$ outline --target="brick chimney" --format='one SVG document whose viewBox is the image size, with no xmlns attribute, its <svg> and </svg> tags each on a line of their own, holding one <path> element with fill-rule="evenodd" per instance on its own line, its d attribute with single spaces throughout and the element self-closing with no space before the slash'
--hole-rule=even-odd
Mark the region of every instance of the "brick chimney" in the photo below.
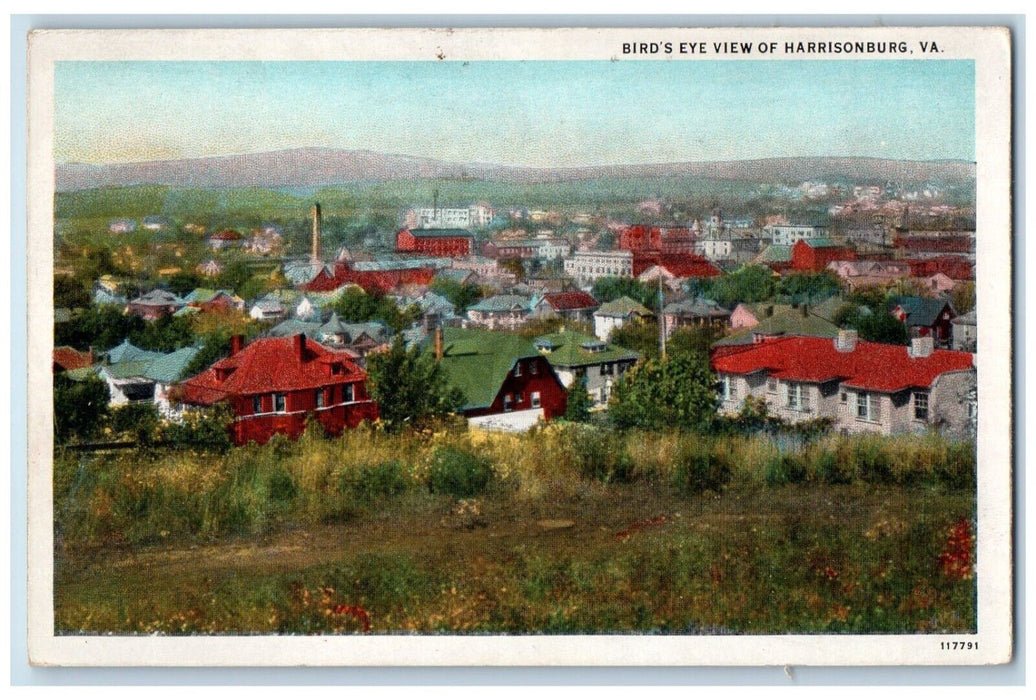
<svg viewBox="0 0 1036 700">
<path fill-rule="evenodd" d="M 297 359 L 301 362 L 305 362 L 305 345 L 306 337 L 304 333 L 299 333 L 292 337 L 292 343 L 293 351 Z"/>
<path fill-rule="evenodd" d="M 836 350 L 841 353 L 849 353 L 854 352 L 858 338 L 858 334 L 856 330 L 840 329 L 834 342 Z"/>
<path fill-rule="evenodd" d="M 236 334 L 230 337 L 230 356 L 236 355 L 238 353 L 243 349 L 244 343 L 244 336 L 240 334 Z"/>
<path fill-rule="evenodd" d="M 930 356 L 934 351 L 934 339 L 930 336 L 924 336 L 911 339 L 909 355 L 913 358 L 922 358 Z"/>
</svg>

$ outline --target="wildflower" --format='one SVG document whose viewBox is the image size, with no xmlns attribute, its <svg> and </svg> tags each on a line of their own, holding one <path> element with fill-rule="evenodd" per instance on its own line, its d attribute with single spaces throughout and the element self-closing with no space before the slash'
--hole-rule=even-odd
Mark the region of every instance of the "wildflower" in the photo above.
<svg viewBox="0 0 1036 700">
<path fill-rule="evenodd" d="M 946 544 L 938 560 L 941 573 L 950 579 L 961 580 L 971 579 L 973 575 L 973 561 L 975 538 L 969 521 L 961 517 L 949 532 Z"/>
</svg>

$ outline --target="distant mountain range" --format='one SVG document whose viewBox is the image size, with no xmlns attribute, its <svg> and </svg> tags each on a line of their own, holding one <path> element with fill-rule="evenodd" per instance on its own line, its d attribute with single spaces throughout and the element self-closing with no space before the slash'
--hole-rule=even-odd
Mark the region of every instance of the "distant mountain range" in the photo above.
<svg viewBox="0 0 1036 700">
<path fill-rule="evenodd" d="M 962 161 L 917 161 L 854 157 L 812 157 L 725 161 L 549 168 L 513 166 L 483 163 L 462 163 L 360 150 L 301 148 L 251 154 L 113 164 L 66 163 L 56 165 L 56 187 L 59 192 L 118 186 L 153 184 L 207 189 L 249 187 L 278 188 L 301 188 L 367 181 L 391 181 L 411 179 L 459 179 L 521 183 L 538 183 L 624 177 L 691 177 L 787 183 L 842 177 L 857 181 L 921 182 L 930 179 L 953 183 L 975 178 L 975 163 Z"/>
</svg>

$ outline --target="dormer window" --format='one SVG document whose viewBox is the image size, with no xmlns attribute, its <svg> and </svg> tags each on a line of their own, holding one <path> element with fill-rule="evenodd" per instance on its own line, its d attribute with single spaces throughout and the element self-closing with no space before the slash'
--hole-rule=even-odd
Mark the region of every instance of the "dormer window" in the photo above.
<svg viewBox="0 0 1036 700">
<path fill-rule="evenodd" d="M 522 361 L 517 361 L 515 365 L 513 375 L 516 377 L 520 377 L 522 374 Z"/>
</svg>

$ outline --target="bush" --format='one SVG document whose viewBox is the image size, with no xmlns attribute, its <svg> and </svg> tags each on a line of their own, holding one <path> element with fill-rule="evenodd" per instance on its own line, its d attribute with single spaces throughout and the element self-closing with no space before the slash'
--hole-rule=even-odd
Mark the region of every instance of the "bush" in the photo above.
<svg viewBox="0 0 1036 700">
<path fill-rule="evenodd" d="M 892 460 L 883 448 L 882 444 L 873 440 L 864 439 L 857 444 L 854 457 L 858 474 L 865 481 L 872 484 L 879 484 L 888 485 L 894 483 L 894 476 Z"/>
<path fill-rule="evenodd" d="M 477 495 L 485 491 L 493 475 L 492 465 L 489 460 L 456 448 L 443 447 L 436 449 L 432 455 L 430 468 L 427 479 L 428 489 L 435 494 L 447 494 L 463 498 Z"/>
<path fill-rule="evenodd" d="M 583 428 L 573 433 L 571 445 L 573 461 L 580 474 L 583 478 L 600 481 L 605 483 L 630 481 L 633 477 L 634 465 L 622 439 L 610 431 L 593 428 Z"/>
<path fill-rule="evenodd" d="M 407 484 L 407 469 L 405 464 L 399 460 L 389 460 L 382 462 L 364 465 L 354 472 L 340 474 L 338 487 L 340 493 L 350 495 L 359 500 L 371 504 L 379 499 L 397 495 L 405 491 Z"/>
<path fill-rule="evenodd" d="M 298 489 L 291 475 L 283 467 L 273 472 L 270 476 L 268 482 L 268 490 L 270 499 L 279 503 L 284 503 L 289 502 L 297 496 Z"/>
<path fill-rule="evenodd" d="M 706 491 L 720 492 L 730 482 L 732 475 L 731 468 L 725 459 L 711 450 L 711 446 L 682 446 L 675 458 L 675 467 L 672 478 L 673 484 L 679 493 L 686 495 L 702 493 Z"/>
<path fill-rule="evenodd" d="M 772 458 L 767 462 L 766 477 L 766 483 L 770 486 L 778 486 L 795 483 L 801 483 L 805 481 L 807 474 L 806 462 L 800 455 L 792 453 L 783 453 Z"/>
<path fill-rule="evenodd" d="M 940 482 L 949 489 L 974 489 L 977 484 L 975 446 L 971 442 L 952 443 L 948 446 L 944 459 L 940 460 L 936 469 L 936 474 Z"/>
<path fill-rule="evenodd" d="M 813 461 L 814 469 L 817 478 L 828 484 L 834 485 L 839 484 L 852 484 L 853 476 L 852 462 L 848 459 L 840 459 L 840 451 L 821 450 L 816 455 Z"/>
</svg>

